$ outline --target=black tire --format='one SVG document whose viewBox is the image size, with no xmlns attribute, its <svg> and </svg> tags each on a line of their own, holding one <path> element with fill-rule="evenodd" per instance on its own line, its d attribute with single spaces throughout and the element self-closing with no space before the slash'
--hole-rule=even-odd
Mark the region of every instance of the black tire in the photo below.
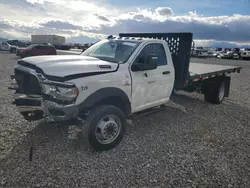
<svg viewBox="0 0 250 188">
<path fill-rule="evenodd" d="M 226 89 L 225 84 L 226 83 L 222 82 L 216 86 L 213 90 L 209 90 L 207 89 L 204 93 L 204 100 L 207 102 L 215 104 L 221 104 L 223 101 L 225 97 L 225 93 Z"/>
<path fill-rule="evenodd" d="M 100 106 L 97 106 L 87 117 L 84 123 L 83 129 L 84 139 L 85 145 L 90 149 L 98 151 L 102 151 L 111 149 L 115 147 L 119 144 L 123 137 L 125 133 L 126 125 L 126 117 L 122 110 L 115 106 L 109 105 L 104 105 Z M 98 138 L 97 134 L 98 128 L 97 129 L 98 123 L 105 117 L 109 115 L 113 115 L 116 116 L 119 120 L 120 124 L 120 128 L 117 134 L 116 133 L 117 136 L 113 141 L 106 144 L 101 142 Z"/>
<path fill-rule="evenodd" d="M 10 53 L 16 53 L 16 48 L 11 48 L 10 51 Z"/>
<path fill-rule="evenodd" d="M 29 52 L 26 52 L 23 58 L 30 57 L 33 55 Z"/>
</svg>

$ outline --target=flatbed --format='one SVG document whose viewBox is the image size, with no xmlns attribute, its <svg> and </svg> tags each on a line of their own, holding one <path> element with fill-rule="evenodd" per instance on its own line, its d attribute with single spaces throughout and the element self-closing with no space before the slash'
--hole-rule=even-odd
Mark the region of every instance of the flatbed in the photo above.
<svg viewBox="0 0 250 188">
<path fill-rule="evenodd" d="M 230 66 L 224 65 L 206 64 L 200 63 L 196 63 L 190 62 L 189 69 L 189 73 L 190 75 L 189 80 L 193 80 L 198 78 L 202 79 L 206 79 L 208 76 L 208 78 L 213 77 L 220 76 L 226 74 L 228 74 L 234 72 L 241 72 L 239 71 L 243 68 L 242 67 Z"/>
</svg>

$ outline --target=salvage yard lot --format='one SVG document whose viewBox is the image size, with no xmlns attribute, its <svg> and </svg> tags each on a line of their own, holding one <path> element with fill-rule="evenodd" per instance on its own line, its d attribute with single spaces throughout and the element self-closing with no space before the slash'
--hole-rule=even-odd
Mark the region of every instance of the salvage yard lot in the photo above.
<svg viewBox="0 0 250 188">
<path fill-rule="evenodd" d="M 178 95 L 172 97 L 165 110 L 148 116 L 132 119 L 132 124 L 129 124 L 126 136 L 118 147 L 109 151 L 98 153 L 87 151 L 82 144 L 82 134 L 75 134 L 75 129 L 71 128 L 69 133 L 61 126 L 44 124 L 44 122 L 27 122 L 20 116 L 12 102 L 11 92 L 7 89 L 13 69 L 16 64 L 17 58 L 14 54 L 0 52 L 0 102 L 1 106 L 0 113 L 0 187 L 120 187 L 225 187 L 250 187 L 250 61 L 242 61 L 211 59 L 192 59 L 192 62 L 209 63 L 242 66 L 244 70 L 239 74 L 232 74 L 231 92 L 229 98 L 225 100 L 223 104 L 217 105 L 208 104 L 203 100 L 203 96 L 195 93 L 190 94 L 178 91 Z M 32 161 L 29 161 L 29 150 L 32 145 L 33 153 Z"/>
</svg>

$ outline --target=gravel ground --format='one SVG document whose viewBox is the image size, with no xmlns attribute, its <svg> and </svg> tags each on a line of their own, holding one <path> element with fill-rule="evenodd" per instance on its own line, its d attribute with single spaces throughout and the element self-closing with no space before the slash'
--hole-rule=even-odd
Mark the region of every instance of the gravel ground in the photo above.
<svg viewBox="0 0 250 188">
<path fill-rule="evenodd" d="M 212 105 L 204 102 L 203 97 L 197 94 L 188 94 L 180 92 L 168 104 L 165 110 L 149 116 L 133 119 L 128 128 L 126 136 L 117 148 L 109 151 L 98 153 L 90 152 L 83 146 L 81 134 L 76 134 L 73 126 L 68 134 L 66 129 L 56 125 L 48 125 L 42 122 L 28 123 L 18 114 L 15 106 L 9 104 L 12 102 L 11 92 L 6 88 L 9 83 L 9 75 L 13 73 L 13 68 L 16 63 L 16 56 L 0 51 L 0 90 L 1 94 L 0 99 L 1 108 L 0 113 L 0 187 L 22 188 L 33 187 L 136 187 L 244 187 L 250 187 L 250 101 L 249 97 L 250 91 L 250 62 L 245 61 L 221 60 L 213 60 L 216 64 L 240 65 L 244 68 L 240 74 L 232 74 L 231 96 L 221 105 Z M 33 149 L 33 159 L 29 162 L 29 152 L 31 145 Z M 207 63 L 212 60 L 194 59 L 193 61 Z"/>
</svg>

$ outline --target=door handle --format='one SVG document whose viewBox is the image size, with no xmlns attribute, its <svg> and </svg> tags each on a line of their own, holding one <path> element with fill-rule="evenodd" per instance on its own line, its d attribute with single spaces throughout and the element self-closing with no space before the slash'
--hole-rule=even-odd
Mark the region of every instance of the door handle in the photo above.
<svg viewBox="0 0 250 188">
<path fill-rule="evenodd" d="M 170 74 L 172 72 L 168 71 L 166 71 L 162 72 L 163 75 Z"/>
<path fill-rule="evenodd" d="M 148 84 L 152 84 L 155 83 L 155 80 L 151 80 L 153 81 L 148 81 Z"/>
</svg>

